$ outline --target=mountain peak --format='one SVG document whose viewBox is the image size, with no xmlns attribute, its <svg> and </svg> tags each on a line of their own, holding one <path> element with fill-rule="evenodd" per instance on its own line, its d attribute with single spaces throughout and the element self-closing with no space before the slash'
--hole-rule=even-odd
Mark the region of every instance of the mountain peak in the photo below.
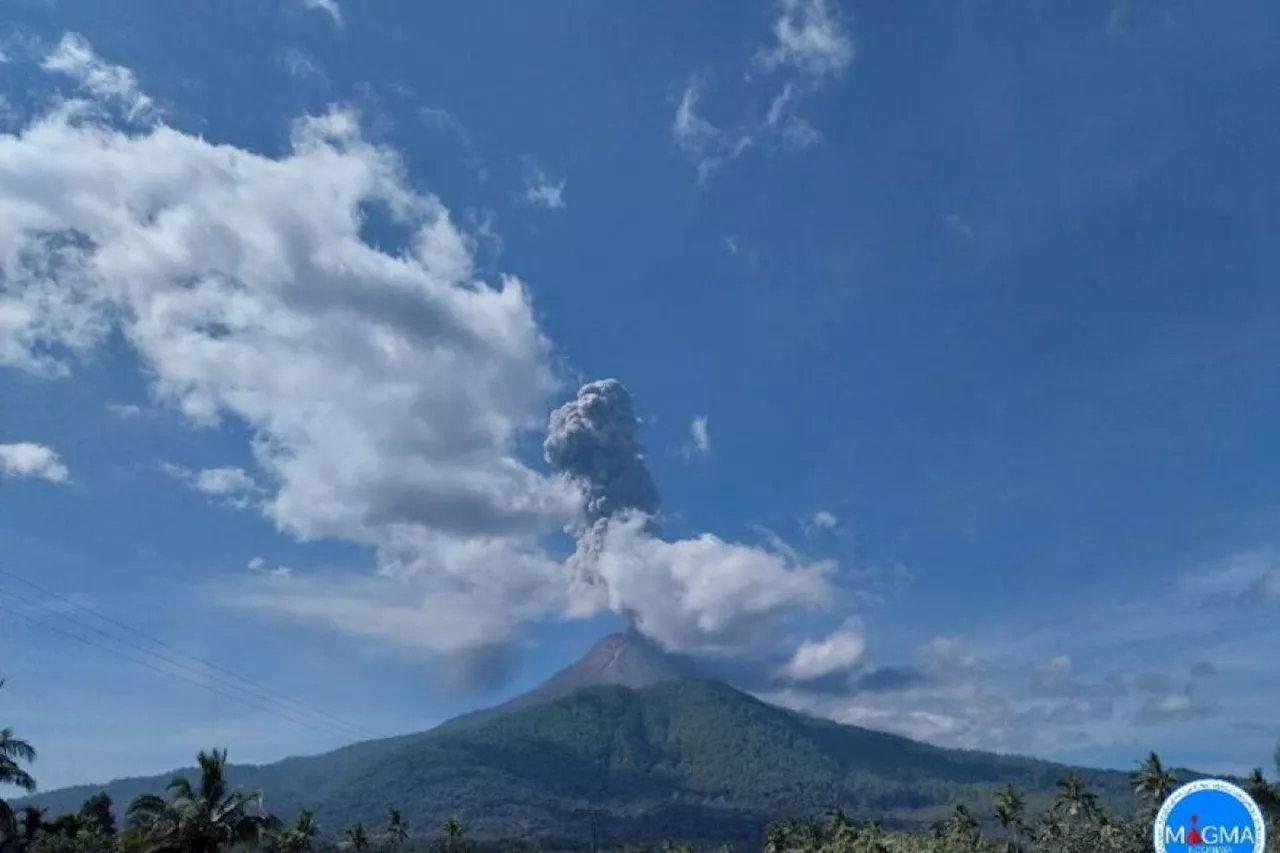
<svg viewBox="0 0 1280 853">
<path fill-rule="evenodd" d="M 558 672 L 538 687 L 499 706 L 503 711 L 551 702 L 584 688 L 605 685 L 613 685 L 636 689 L 651 687 L 664 682 L 697 676 L 695 669 L 683 659 L 666 651 L 633 629 L 624 632 L 611 634 L 597 641 L 582 658 Z"/>
</svg>

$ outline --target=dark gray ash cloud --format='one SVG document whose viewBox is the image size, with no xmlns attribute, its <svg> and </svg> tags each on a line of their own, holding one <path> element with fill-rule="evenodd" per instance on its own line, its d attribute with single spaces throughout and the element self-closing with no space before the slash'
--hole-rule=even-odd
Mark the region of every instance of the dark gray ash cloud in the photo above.
<svg viewBox="0 0 1280 853">
<path fill-rule="evenodd" d="M 547 436 L 543 448 L 546 460 L 557 470 L 575 479 L 588 490 L 585 508 L 588 525 L 613 517 L 627 510 L 634 510 L 656 517 L 661 508 L 660 496 L 643 459 L 643 447 L 639 439 L 639 423 L 630 394 L 621 382 L 614 378 L 584 384 L 575 398 L 552 413 Z"/>
</svg>

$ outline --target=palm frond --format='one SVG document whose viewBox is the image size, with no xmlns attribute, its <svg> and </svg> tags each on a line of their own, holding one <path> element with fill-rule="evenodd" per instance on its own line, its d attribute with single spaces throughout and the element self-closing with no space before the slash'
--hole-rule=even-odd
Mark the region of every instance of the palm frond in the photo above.
<svg viewBox="0 0 1280 853">
<path fill-rule="evenodd" d="M 36 750 L 27 742 L 17 737 L 11 728 L 0 729 L 0 755 L 11 760 L 31 763 L 35 761 L 37 757 Z"/>
<path fill-rule="evenodd" d="M 0 758 L 0 784 L 12 785 L 21 788 L 29 793 L 34 792 L 37 788 L 36 780 L 24 769 L 12 761 L 6 758 Z"/>
</svg>

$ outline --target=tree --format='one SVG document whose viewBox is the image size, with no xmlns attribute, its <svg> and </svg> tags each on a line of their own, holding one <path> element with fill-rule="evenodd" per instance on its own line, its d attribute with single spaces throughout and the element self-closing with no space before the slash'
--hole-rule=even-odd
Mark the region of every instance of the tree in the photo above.
<svg viewBox="0 0 1280 853">
<path fill-rule="evenodd" d="M 82 827 L 89 831 L 105 837 L 114 836 L 116 832 L 116 821 L 113 811 L 113 804 L 111 798 L 103 791 L 87 798 L 82 805 L 78 816 Z"/>
<path fill-rule="evenodd" d="M 167 787 L 171 798 L 167 802 L 159 796 L 144 794 L 134 799 L 127 812 L 128 825 L 144 832 L 154 853 L 215 853 L 225 846 L 258 840 L 265 830 L 273 828 L 276 821 L 261 811 L 261 794 L 230 789 L 226 781 L 226 749 L 200 752 L 197 757 L 200 773 L 198 786 L 185 777 L 175 777 Z"/>
<path fill-rule="evenodd" d="M 12 833 L 6 833 L 0 841 L 0 853 L 11 853 L 28 849 L 45 826 L 44 817 L 45 809 L 32 806 L 28 806 L 16 811 Z"/>
<path fill-rule="evenodd" d="M 858 848 L 859 832 L 845 812 L 837 807 L 828 811 L 826 819 L 822 849 L 831 853 L 851 853 Z"/>
<path fill-rule="evenodd" d="M 773 822 L 766 828 L 764 849 L 766 853 L 785 853 L 789 848 L 790 839 L 789 826 L 784 822 Z"/>
<path fill-rule="evenodd" d="M 1055 799 L 1054 810 L 1068 818 L 1091 818 L 1097 814 L 1098 808 L 1096 795 L 1086 789 L 1083 782 L 1074 772 L 1057 783 L 1058 793 Z"/>
<path fill-rule="evenodd" d="M 1245 785 L 1246 790 L 1264 811 L 1273 812 L 1280 808 L 1280 786 L 1272 785 L 1266 778 L 1261 768 L 1254 768 L 1246 778 Z"/>
<path fill-rule="evenodd" d="M 963 804 L 958 804 L 947 822 L 946 837 L 963 850 L 975 850 L 979 847 L 981 840 L 980 828 L 977 820 Z"/>
<path fill-rule="evenodd" d="M 276 853 L 309 853 L 312 849 L 318 833 L 318 827 L 314 819 L 314 813 L 309 810 L 301 810 L 297 816 L 293 825 L 275 830 L 270 835 L 267 846 Z"/>
<path fill-rule="evenodd" d="M 369 841 L 367 833 L 362 823 L 358 822 L 347 827 L 344 831 L 342 837 L 343 845 L 356 853 L 365 853 L 369 847 Z"/>
<path fill-rule="evenodd" d="M 28 793 L 34 792 L 37 787 L 36 781 L 22 765 L 30 764 L 36 760 L 36 751 L 29 743 L 17 737 L 11 728 L 6 727 L 0 730 L 0 787 L 7 785 L 17 787 Z M 6 800 L 0 797 L 0 831 L 6 838 L 15 835 L 18 829 L 15 814 Z M 4 686 L 4 681 L 0 679 L 0 687 Z"/>
<path fill-rule="evenodd" d="M 1156 808 L 1177 788 L 1178 780 L 1176 774 L 1164 767 L 1157 753 L 1152 751 L 1140 765 L 1138 769 L 1130 774 L 1131 785 L 1135 794 L 1151 808 Z"/>
<path fill-rule="evenodd" d="M 385 831 L 385 836 L 388 843 L 393 849 L 398 848 L 406 843 L 409 837 L 409 830 L 400 811 L 394 807 L 389 807 Z"/>
<path fill-rule="evenodd" d="M 812 820 L 806 819 L 797 823 L 793 833 L 794 846 L 805 851 L 816 851 L 822 842 L 822 834 L 820 825 Z"/>
<path fill-rule="evenodd" d="M 441 823 L 439 843 L 442 849 L 448 853 L 458 853 L 465 850 L 465 828 L 456 816 L 450 815 Z"/>
<path fill-rule="evenodd" d="M 996 792 L 994 815 L 997 822 L 1006 833 L 1006 846 L 1010 852 L 1021 849 L 1026 805 L 1025 798 L 1021 792 L 1010 783 Z"/>
<path fill-rule="evenodd" d="M 44 826 L 44 817 L 46 810 L 40 807 L 28 806 L 19 810 L 17 814 L 18 830 L 20 835 L 29 841 L 34 839 Z"/>
</svg>

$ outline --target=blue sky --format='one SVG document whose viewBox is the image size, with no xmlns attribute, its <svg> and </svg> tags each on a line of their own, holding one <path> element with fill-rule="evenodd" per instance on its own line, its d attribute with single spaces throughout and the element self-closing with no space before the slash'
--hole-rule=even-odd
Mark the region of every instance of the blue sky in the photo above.
<svg viewBox="0 0 1280 853">
<path fill-rule="evenodd" d="M 0 46 L 4 134 L 0 146 L 0 592 L 5 721 L 36 743 L 43 787 L 167 770 L 214 743 L 253 763 L 423 726 L 525 689 L 576 657 L 630 611 L 672 648 L 754 667 L 765 698 L 935 741 L 1125 767 L 1153 747 L 1172 763 L 1234 771 L 1265 763 L 1275 743 L 1280 556 L 1275 345 L 1280 341 L 1277 122 L 1266 110 L 1276 82 L 1280 10 L 1265 2 L 852 2 L 445 4 L 310 0 L 199 5 L 27 0 L 15 4 Z M 541 458 L 548 415 L 587 381 L 611 376 L 631 390 L 665 517 L 661 539 L 621 526 L 596 567 L 609 594 L 591 601 L 566 588 L 576 494 Z M 233 674 L 256 685 L 258 699 L 236 701 Z"/>
</svg>

